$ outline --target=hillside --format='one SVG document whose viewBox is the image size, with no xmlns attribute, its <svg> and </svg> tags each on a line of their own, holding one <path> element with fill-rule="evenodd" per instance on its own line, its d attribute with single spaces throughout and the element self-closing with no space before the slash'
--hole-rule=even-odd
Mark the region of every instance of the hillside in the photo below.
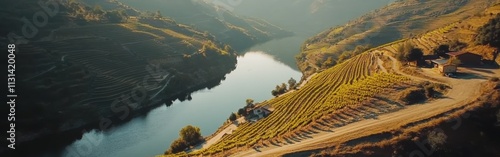
<svg viewBox="0 0 500 157">
<path fill-rule="evenodd" d="M 399 89 L 405 89 L 412 86 L 416 86 L 418 82 L 411 81 L 409 78 L 393 73 L 387 73 L 377 70 L 376 56 L 370 53 L 365 53 L 352 59 L 316 75 L 315 75 L 302 87 L 296 91 L 293 91 L 279 97 L 258 104 L 258 106 L 268 106 L 274 110 L 272 114 L 265 118 L 254 123 L 249 122 L 240 124 L 236 130 L 231 134 L 222 137 L 222 139 L 208 148 L 190 154 L 193 155 L 212 155 L 231 154 L 236 152 L 241 149 L 257 149 L 271 145 L 280 145 L 294 143 L 310 133 L 314 133 L 320 131 L 328 131 L 331 126 L 341 126 L 361 120 L 359 118 L 364 117 L 368 119 L 379 114 L 395 111 L 400 109 L 401 102 L 396 103 L 388 102 L 392 99 L 392 95 L 396 95 Z M 388 95 L 380 95 L 377 93 L 392 93 Z"/>
<path fill-rule="evenodd" d="M 478 43 L 478 33 L 483 30 L 485 25 L 496 27 L 500 11 L 500 4 L 494 4 L 467 16 L 463 20 L 445 25 L 414 35 L 410 38 L 402 38 L 365 51 L 345 61 L 311 76 L 300 89 L 289 92 L 281 96 L 259 103 L 258 106 L 271 108 L 272 112 L 269 116 L 257 121 L 238 124 L 236 129 L 205 149 L 192 152 L 188 155 L 213 156 L 276 156 L 285 155 L 298 156 L 311 155 L 324 156 L 344 155 L 348 156 L 387 155 L 394 152 L 385 150 L 394 150 L 397 155 L 409 155 L 403 150 L 412 150 L 414 146 L 404 143 L 428 137 L 427 135 L 419 135 L 414 132 L 419 130 L 430 132 L 430 128 L 438 126 L 448 126 L 443 119 L 455 118 L 451 114 L 456 116 L 479 108 L 481 112 L 488 113 L 484 116 L 474 113 L 481 118 L 469 120 L 467 126 L 482 122 L 489 127 L 494 123 L 498 125 L 498 120 L 491 121 L 492 112 L 487 112 L 485 108 L 499 109 L 494 105 L 498 98 L 498 85 L 489 81 L 500 75 L 497 64 L 488 61 L 498 60 L 497 45 Z M 482 55 L 484 64 L 477 67 L 459 67 L 459 78 L 444 77 L 431 68 L 409 68 L 392 57 L 401 54 L 400 50 L 403 44 L 410 44 L 421 49 L 426 54 L 435 54 L 440 45 L 448 45 L 451 51 L 465 51 Z M 430 91 L 439 92 L 416 99 L 419 105 L 411 105 L 404 96 L 408 91 L 426 93 Z M 460 141 L 470 150 L 478 146 L 456 138 L 461 138 L 449 128 L 446 132 L 454 136 L 448 141 Z M 497 145 L 499 143 L 486 139 L 498 137 L 494 134 L 476 141 Z M 479 128 L 465 130 L 472 132 L 491 131 L 492 128 Z M 457 144 L 443 145 L 452 150 L 463 151 Z M 488 149 L 480 149 L 485 151 L 477 154 L 499 153 Z M 402 146 L 398 148 L 391 147 L 390 143 Z M 497 43 L 499 38 L 487 37 Z M 448 150 L 439 150 L 440 154 Z M 442 18 L 452 18 L 451 15 Z M 186 155 L 182 153 L 175 155 Z"/>
<path fill-rule="evenodd" d="M 321 66 L 326 59 L 330 58 L 337 59 L 342 55 L 347 56 L 354 50 L 356 46 L 361 45 L 376 47 L 386 43 L 405 38 L 407 38 L 457 22 L 476 14 L 480 13 L 489 6 L 499 2 L 496 0 L 481 0 L 477 1 L 467 0 L 435 0 L 423 1 L 404 0 L 394 2 L 386 7 L 376 10 L 357 19 L 351 21 L 344 25 L 333 27 L 307 40 L 302 47 L 302 51 L 297 57 L 298 66 L 305 75 L 310 75 L 316 71 L 326 68 Z"/>
<path fill-rule="evenodd" d="M 241 51 L 257 43 L 262 43 L 269 40 L 291 35 L 291 33 L 280 28 L 263 20 L 247 17 L 241 17 L 223 8 L 201 0 L 196 1 L 184 0 L 146 0 L 142 1 L 132 0 L 119 0 L 119 1 L 138 9 L 151 12 L 155 12 L 159 11 L 164 16 L 171 18 L 179 23 L 190 26 L 204 32 L 207 32 L 214 35 L 217 40 L 228 44 L 236 50 Z"/>
<path fill-rule="evenodd" d="M 54 4 L 58 8 L 48 20 L 47 25 L 37 25 L 34 35 L 26 35 L 23 17 L 31 17 L 34 13 L 43 11 L 36 1 L 21 1 L 9 0 L 0 2 L 2 6 L 9 5 L 13 7 L 0 9 L 0 17 L 2 17 L 0 45 L 4 45 L 12 43 L 16 43 L 16 72 L 18 95 L 23 97 L 16 102 L 18 112 L 23 114 L 16 115 L 17 144 L 23 146 L 17 151 L 31 149 L 25 153 L 33 152 L 55 145 L 71 142 L 80 137 L 84 129 L 94 129 L 107 130 L 110 126 L 102 127 L 102 121 L 111 122 L 115 126 L 164 103 L 168 105 L 175 99 L 185 100 L 190 92 L 217 85 L 224 77 L 236 67 L 236 52 L 228 45 L 222 43 L 209 34 L 204 33 L 189 26 L 178 24 L 171 19 L 154 17 L 130 18 L 132 14 L 142 14 L 137 10 L 120 3 L 111 1 L 100 7 L 92 7 L 84 1 L 58 1 Z M 3 147 L 0 152 L 6 151 Z M 53 138 L 61 136 L 66 138 Z"/>
</svg>

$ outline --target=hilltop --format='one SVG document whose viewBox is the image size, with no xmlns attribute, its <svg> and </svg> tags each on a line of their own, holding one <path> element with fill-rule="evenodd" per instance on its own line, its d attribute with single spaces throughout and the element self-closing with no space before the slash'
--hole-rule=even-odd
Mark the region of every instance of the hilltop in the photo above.
<svg viewBox="0 0 500 157">
<path fill-rule="evenodd" d="M 361 52 L 355 50 L 357 46 L 374 47 L 397 40 L 405 38 L 410 38 L 416 35 L 445 26 L 451 23 L 460 21 L 476 14 L 480 13 L 485 9 L 500 1 L 494 0 L 482 0 L 478 1 L 466 0 L 431 0 L 427 1 L 405 0 L 400 0 L 380 9 L 377 9 L 370 13 L 362 16 L 343 25 L 333 27 L 309 39 L 303 44 L 301 52 L 296 58 L 298 63 L 299 69 L 307 76 L 322 69 L 328 68 L 337 62 L 343 60 Z M 324 64 L 330 57 L 334 63 Z"/>
</svg>

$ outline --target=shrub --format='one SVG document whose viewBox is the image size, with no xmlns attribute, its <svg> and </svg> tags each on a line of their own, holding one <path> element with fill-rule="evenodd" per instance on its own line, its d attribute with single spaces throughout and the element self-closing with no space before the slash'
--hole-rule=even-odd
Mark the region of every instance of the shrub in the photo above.
<svg viewBox="0 0 500 157">
<path fill-rule="evenodd" d="M 166 154 L 173 154 L 178 153 L 184 151 L 187 147 L 188 149 L 188 144 L 183 139 L 179 138 L 172 142 L 171 146 L 170 144 L 170 148 L 169 150 L 164 153 Z"/>
<path fill-rule="evenodd" d="M 400 93 L 399 98 L 402 102 L 403 101 L 409 105 L 417 103 L 423 101 L 427 99 L 426 95 L 426 91 L 424 89 L 420 88 L 419 88 L 413 87 L 415 88 L 410 88 L 405 90 Z"/>
<path fill-rule="evenodd" d="M 478 34 L 475 39 L 475 41 L 477 44 L 488 45 L 496 47 L 500 47 L 500 37 L 499 39 L 500 33 L 500 14 L 497 14 L 495 18 L 491 19 L 488 23 L 478 29 Z"/>
<path fill-rule="evenodd" d="M 184 140 L 188 145 L 192 145 L 197 143 L 201 141 L 201 133 L 199 128 L 189 125 L 183 128 L 182 128 L 179 134 L 182 140 Z"/>
<path fill-rule="evenodd" d="M 235 121 L 237 119 L 236 114 L 232 113 L 231 114 L 229 117 L 230 122 L 231 121 Z"/>
</svg>

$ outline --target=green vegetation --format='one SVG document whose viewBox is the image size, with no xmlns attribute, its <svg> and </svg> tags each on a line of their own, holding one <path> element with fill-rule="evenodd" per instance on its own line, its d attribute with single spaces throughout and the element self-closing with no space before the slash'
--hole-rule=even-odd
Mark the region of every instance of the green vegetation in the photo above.
<svg viewBox="0 0 500 157">
<path fill-rule="evenodd" d="M 485 6 L 491 6 L 497 1 L 493 0 L 470 1 L 458 0 L 431 0 L 425 1 L 401 0 L 362 16 L 357 19 L 351 21 L 344 25 L 333 27 L 309 39 L 303 44 L 301 52 L 296 58 L 298 63 L 299 69 L 307 76 L 327 68 L 336 60 L 344 61 L 349 55 L 343 52 L 355 50 L 357 45 L 370 45 L 377 47 L 396 40 L 408 40 L 421 49 L 424 54 L 428 54 L 432 53 L 433 47 L 427 43 L 448 38 L 441 35 L 455 29 L 457 23 L 474 15 L 483 12 Z M 423 36 L 415 39 L 416 34 L 422 34 L 423 32 L 430 36 Z M 324 67 L 322 63 L 326 63 Z"/>
<path fill-rule="evenodd" d="M 169 150 L 166 151 L 165 154 L 173 154 L 184 151 L 186 149 L 197 144 L 202 141 L 202 137 L 199 129 L 200 128 L 189 125 L 180 130 L 179 135 L 181 137 L 172 142 L 171 146 L 170 146 Z"/>
<path fill-rule="evenodd" d="M 495 47 L 500 48 L 500 14 L 496 14 L 495 18 L 489 20 L 488 23 L 478 29 L 478 33 L 475 39 L 475 41 L 477 44 L 488 45 Z"/>
<path fill-rule="evenodd" d="M 271 91 L 271 94 L 276 97 L 285 93 L 288 91 L 287 86 L 285 83 L 280 84 L 282 85 L 277 85 L 274 90 Z"/>
<path fill-rule="evenodd" d="M 409 62 L 421 60 L 423 56 L 423 51 L 419 48 L 415 48 L 412 43 L 406 42 L 405 42 L 401 44 L 396 48 L 398 53 L 396 57 L 399 61 L 405 62 Z"/>
<path fill-rule="evenodd" d="M 297 81 L 295 79 L 291 78 L 288 80 L 289 89 L 291 90 L 296 89 L 297 85 Z"/>
<path fill-rule="evenodd" d="M 237 117 L 235 113 L 231 113 L 228 119 L 231 121 L 235 121 L 237 118 Z"/>
</svg>

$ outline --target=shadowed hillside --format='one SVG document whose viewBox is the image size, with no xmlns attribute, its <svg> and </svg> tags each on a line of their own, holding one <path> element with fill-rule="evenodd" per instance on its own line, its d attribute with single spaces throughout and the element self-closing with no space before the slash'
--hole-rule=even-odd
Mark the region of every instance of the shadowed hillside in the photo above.
<svg viewBox="0 0 500 157">
<path fill-rule="evenodd" d="M 13 7 L 0 9 L 1 25 L 1 35 L 0 42 L 5 48 L 7 44 L 16 44 L 16 76 L 18 95 L 23 96 L 17 102 L 17 112 L 24 113 L 17 115 L 17 142 L 20 150 L 32 149 L 24 153 L 34 152 L 38 149 L 45 149 L 50 146 L 71 142 L 81 136 L 85 129 L 95 129 L 105 130 L 128 120 L 164 103 L 170 105 L 172 100 L 178 99 L 183 101 L 189 98 L 189 92 L 218 85 L 225 75 L 235 68 L 236 60 L 236 52 L 228 45 L 221 42 L 211 35 L 185 25 L 178 24 L 174 20 L 163 17 L 146 16 L 137 18 L 142 12 L 115 1 L 96 0 L 92 1 L 49 1 L 48 12 L 35 1 L 19 1 L 9 0 L 0 2 L 2 6 L 9 5 Z M 46 24 L 23 20 L 23 17 L 31 17 L 37 12 L 46 13 L 48 17 Z M 112 124 L 105 127 L 101 125 L 103 121 Z M 53 138 L 62 135 L 66 138 Z M 3 147 L 0 152 L 6 151 Z"/>
</svg>

